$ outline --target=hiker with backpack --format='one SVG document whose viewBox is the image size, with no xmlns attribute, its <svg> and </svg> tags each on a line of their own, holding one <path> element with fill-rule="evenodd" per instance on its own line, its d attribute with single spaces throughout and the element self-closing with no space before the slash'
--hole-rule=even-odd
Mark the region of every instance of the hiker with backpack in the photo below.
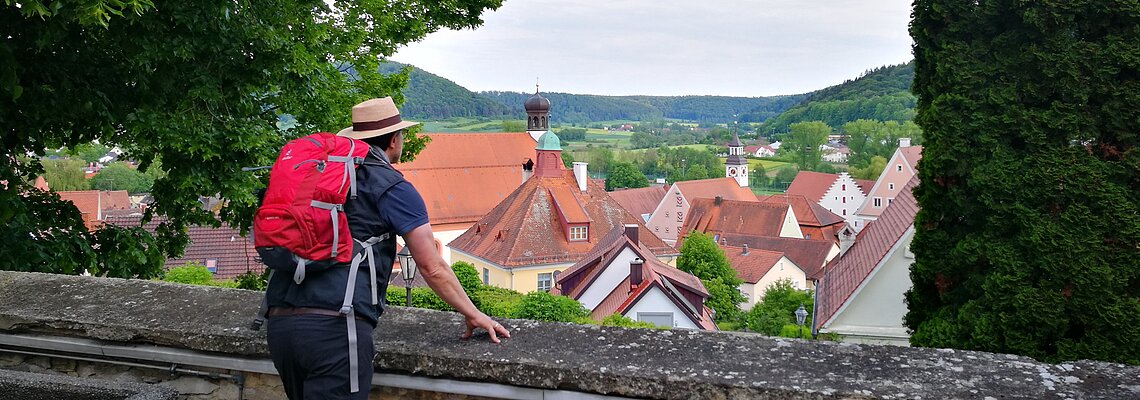
<svg viewBox="0 0 1140 400">
<path fill-rule="evenodd" d="M 511 337 L 507 329 L 478 310 L 467 296 L 452 271 L 437 250 L 424 202 L 416 190 L 391 164 L 398 162 L 403 148 L 404 130 L 419 123 L 402 120 L 392 99 L 387 97 L 365 101 L 352 108 L 352 126 L 332 135 L 324 132 L 291 141 L 284 147 L 272 169 L 266 196 L 254 219 L 255 245 L 262 259 L 272 270 L 261 315 L 254 327 L 266 320 L 269 351 L 289 399 L 367 399 L 372 380 L 374 347 L 371 335 L 383 310 L 383 301 L 396 253 L 396 235 L 401 236 L 431 289 L 466 318 L 465 339 L 476 329 L 486 330 L 492 343 L 500 343 L 499 337 Z"/>
</svg>

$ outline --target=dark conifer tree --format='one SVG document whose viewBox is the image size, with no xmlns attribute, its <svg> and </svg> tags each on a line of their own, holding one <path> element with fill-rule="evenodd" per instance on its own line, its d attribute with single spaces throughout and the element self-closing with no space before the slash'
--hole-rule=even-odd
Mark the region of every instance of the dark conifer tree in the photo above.
<svg viewBox="0 0 1140 400">
<path fill-rule="evenodd" d="M 1046 361 L 1093 359 L 1140 364 L 1140 152 L 1137 148 L 1140 114 L 1140 2 L 1048 0 L 1029 2 L 1007 1 L 916 0 L 911 31 L 915 44 L 916 67 L 913 91 L 919 98 L 917 123 L 924 129 L 925 146 L 919 168 L 921 184 L 915 192 L 920 206 L 912 249 L 916 256 L 905 324 L 912 330 L 911 344 L 1022 354 Z"/>
</svg>

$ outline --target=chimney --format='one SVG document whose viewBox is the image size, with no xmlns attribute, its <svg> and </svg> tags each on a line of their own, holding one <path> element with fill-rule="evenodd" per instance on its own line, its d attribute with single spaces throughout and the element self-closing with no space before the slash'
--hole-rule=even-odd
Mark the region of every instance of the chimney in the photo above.
<svg viewBox="0 0 1140 400">
<path fill-rule="evenodd" d="M 573 162 L 573 173 L 579 188 L 581 192 L 587 192 L 587 182 L 588 178 L 587 171 L 587 167 L 588 163 L 584 162 Z"/>
<path fill-rule="evenodd" d="M 843 256 L 850 248 L 854 244 L 856 236 L 854 232 L 848 227 L 839 233 L 840 256 Z"/>
<path fill-rule="evenodd" d="M 533 160 L 529 159 L 524 163 L 522 165 L 522 182 L 524 183 L 535 174 L 533 168 L 535 164 L 534 164 Z"/>
<path fill-rule="evenodd" d="M 717 206 L 721 205 L 722 201 L 723 201 L 723 197 L 718 195 L 719 196 L 715 196 L 714 201 L 714 205 L 718 205 Z"/>
<path fill-rule="evenodd" d="M 911 145 L 910 138 L 900 138 L 899 141 L 899 147 L 910 147 Z"/>
<path fill-rule="evenodd" d="M 639 235 L 638 237 L 639 230 L 637 224 L 625 224 L 624 227 L 624 233 L 635 245 L 639 243 Z"/>
<path fill-rule="evenodd" d="M 742 255 L 748 255 L 749 253 L 749 247 L 746 243 L 742 245 L 743 247 Z"/>
<path fill-rule="evenodd" d="M 631 289 L 635 288 L 641 285 L 644 279 L 644 262 L 641 258 L 636 258 L 630 262 L 630 281 Z"/>
<path fill-rule="evenodd" d="M 720 244 L 723 246 L 727 246 L 727 242 L 726 238 L 722 237 L 720 240 Z"/>
</svg>

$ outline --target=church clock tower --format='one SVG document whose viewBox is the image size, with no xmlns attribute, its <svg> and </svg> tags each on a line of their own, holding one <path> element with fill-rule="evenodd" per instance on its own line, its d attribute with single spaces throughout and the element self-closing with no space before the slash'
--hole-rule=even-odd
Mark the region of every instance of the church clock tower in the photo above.
<svg viewBox="0 0 1140 400">
<path fill-rule="evenodd" d="M 743 145 L 740 141 L 738 135 L 734 130 L 732 139 L 728 144 L 728 156 L 726 160 L 726 177 L 730 177 L 735 179 L 740 187 L 749 187 L 748 168 L 748 163 L 743 154 Z"/>
</svg>

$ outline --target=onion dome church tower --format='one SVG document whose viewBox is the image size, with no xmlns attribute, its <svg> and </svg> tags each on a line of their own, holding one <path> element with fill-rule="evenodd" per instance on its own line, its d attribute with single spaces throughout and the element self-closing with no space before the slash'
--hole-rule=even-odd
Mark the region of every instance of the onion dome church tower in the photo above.
<svg viewBox="0 0 1140 400">
<path fill-rule="evenodd" d="M 535 94 L 526 100 L 524 105 L 527 115 L 527 131 L 536 142 L 549 130 L 549 120 L 548 118 L 550 106 L 550 101 L 539 94 L 538 87 L 536 83 L 536 90 Z"/>
<path fill-rule="evenodd" d="M 743 146 L 737 134 L 734 130 L 732 140 L 727 144 L 728 150 L 728 156 L 726 160 L 726 177 L 730 177 L 735 179 L 740 187 L 749 187 L 748 168 L 748 163 L 743 154 Z"/>
</svg>

